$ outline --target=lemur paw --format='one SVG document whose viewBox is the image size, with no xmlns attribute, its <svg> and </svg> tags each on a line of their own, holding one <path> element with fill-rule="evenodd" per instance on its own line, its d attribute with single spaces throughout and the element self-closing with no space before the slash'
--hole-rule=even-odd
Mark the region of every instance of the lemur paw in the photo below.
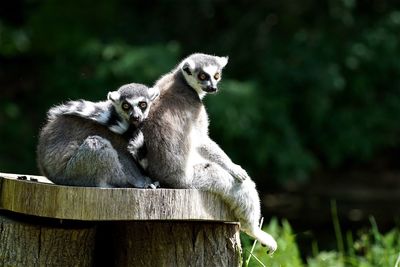
<svg viewBox="0 0 400 267">
<path fill-rule="evenodd" d="M 277 244 L 275 240 L 272 236 L 265 232 L 259 229 L 258 230 L 255 234 L 256 239 L 260 242 L 262 246 L 267 247 L 267 253 L 271 255 L 275 252 L 277 248 Z"/>
<path fill-rule="evenodd" d="M 242 182 L 247 179 L 251 179 L 250 178 L 246 171 L 239 165 L 234 164 L 232 169 L 231 170 L 231 174 L 237 181 Z"/>
<path fill-rule="evenodd" d="M 149 184 L 147 188 L 154 189 L 159 188 L 160 187 L 160 183 L 157 181 L 151 184 Z"/>
</svg>

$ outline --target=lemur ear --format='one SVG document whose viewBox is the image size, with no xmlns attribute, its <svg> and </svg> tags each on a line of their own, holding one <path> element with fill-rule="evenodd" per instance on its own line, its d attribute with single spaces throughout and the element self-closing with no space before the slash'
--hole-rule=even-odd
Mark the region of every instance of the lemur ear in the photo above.
<svg viewBox="0 0 400 267">
<path fill-rule="evenodd" d="M 158 87 L 151 87 L 150 89 L 149 87 L 148 93 L 151 101 L 153 101 L 160 95 L 160 91 Z"/>
<path fill-rule="evenodd" d="M 183 63 L 181 69 L 186 73 L 189 75 L 192 75 L 193 70 L 195 69 L 195 65 L 193 61 L 189 59 L 188 59 L 184 62 Z"/>
<path fill-rule="evenodd" d="M 228 56 L 224 57 L 216 57 L 217 59 L 217 61 L 221 68 L 224 68 L 228 62 L 229 58 Z"/>
<path fill-rule="evenodd" d="M 118 100 L 119 100 L 120 97 L 120 93 L 117 91 L 112 91 L 114 92 L 109 92 L 107 96 L 108 100 L 112 100 L 110 101 L 114 102 Z"/>
</svg>

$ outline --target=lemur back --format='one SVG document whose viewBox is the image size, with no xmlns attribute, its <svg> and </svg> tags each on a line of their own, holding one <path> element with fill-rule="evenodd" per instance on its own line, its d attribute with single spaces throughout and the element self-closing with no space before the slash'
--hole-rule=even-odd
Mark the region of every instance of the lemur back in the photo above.
<svg viewBox="0 0 400 267">
<path fill-rule="evenodd" d="M 84 186 L 128 186 L 125 180 L 125 173 L 131 172 L 133 174 L 140 171 L 134 164 L 133 159 L 125 161 L 133 163 L 125 164 L 124 168 L 120 163 L 120 169 L 125 168 L 125 171 L 116 171 L 115 179 L 120 179 L 123 181 L 113 180 L 111 184 L 105 179 L 98 179 L 104 176 L 109 176 L 116 170 L 111 169 L 113 164 L 118 165 L 115 159 L 111 157 L 107 151 L 112 149 L 119 152 L 115 153 L 122 159 L 131 158 L 129 153 L 125 153 L 128 141 L 124 136 L 111 132 L 107 127 L 88 120 L 70 115 L 65 115 L 59 117 L 47 125 L 43 128 L 39 138 L 40 142 L 38 148 L 38 163 L 41 173 L 57 184 Z M 82 159 L 81 164 L 71 169 L 70 167 L 72 160 L 79 152 L 81 147 L 87 151 L 79 154 Z"/>
<path fill-rule="evenodd" d="M 146 118 L 152 101 L 158 96 L 158 90 L 137 84 L 127 84 L 116 91 L 108 93 L 108 101 L 92 102 L 83 100 L 66 102 L 66 104 L 54 107 L 48 111 L 48 122 L 42 129 L 39 137 L 38 152 L 38 165 L 42 173 L 54 182 L 60 184 L 84 186 L 123 187 L 129 186 L 140 187 L 155 187 L 150 179 L 144 175 L 127 148 L 133 140 L 136 146 L 131 146 L 132 154 L 138 154 L 137 150 L 141 149 L 143 142 L 136 142 L 140 139 L 143 140 L 140 129 L 141 125 Z"/>
</svg>

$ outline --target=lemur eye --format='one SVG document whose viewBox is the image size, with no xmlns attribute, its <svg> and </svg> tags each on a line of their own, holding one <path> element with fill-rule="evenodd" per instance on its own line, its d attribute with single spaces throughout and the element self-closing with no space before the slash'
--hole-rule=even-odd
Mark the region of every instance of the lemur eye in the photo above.
<svg viewBox="0 0 400 267">
<path fill-rule="evenodd" d="M 198 76 L 199 80 L 203 81 L 206 80 L 207 76 L 206 74 L 202 72 L 201 74 L 200 72 Z"/>
<path fill-rule="evenodd" d="M 145 110 L 147 107 L 147 103 L 143 101 L 141 101 L 141 103 L 140 101 L 138 105 L 141 110 Z"/>
<path fill-rule="evenodd" d="M 131 105 L 129 103 L 125 102 L 122 104 L 122 108 L 124 111 L 128 111 L 131 107 Z"/>
<path fill-rule="evenodd" d="M 220 74 L 218 71 L 216 74 L 215 72 L 214 79 L 217 80 L 220 78 Z"/>
</svg>

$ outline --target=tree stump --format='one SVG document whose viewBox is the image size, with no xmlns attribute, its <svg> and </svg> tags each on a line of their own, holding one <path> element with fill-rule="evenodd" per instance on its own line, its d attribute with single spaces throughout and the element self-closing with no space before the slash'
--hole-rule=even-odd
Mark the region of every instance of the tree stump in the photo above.
<svg viewBox="0 0 400 267">
<path fill-rule="evenodd" d="M 77 224 L 65 223 L 25 216 L 21 216 L 7 212 L 0 213 L 0 266 L 23 266 L 27 267 L 32 266 L 93 266 L 94 261 L 93 256 L 95 245 L 95 226 L 82 223 Z"/>
<path fill-rule="evenodd" d="M 241 252 L 239 234 L 239 226 L 224 202 L 212 193 L 189 189 L 154 189 L 73 187 L 54 185 L 43 176 L 25 176 L 0 173 L 0 238 L 0 266 L 96 266 L 100 265 L 109 266 L 241 266 Z"/>
<path fill-rule="evenodd" d="M 240 262 L 238 226 L 220 223 L 200 222 L 130 222 L 118 225 L 115 233 L 114 240 L 122 250 L 118 253 L 113 266 L 210 266 L 223 267 L 238 266 Z"/>
</svg>

